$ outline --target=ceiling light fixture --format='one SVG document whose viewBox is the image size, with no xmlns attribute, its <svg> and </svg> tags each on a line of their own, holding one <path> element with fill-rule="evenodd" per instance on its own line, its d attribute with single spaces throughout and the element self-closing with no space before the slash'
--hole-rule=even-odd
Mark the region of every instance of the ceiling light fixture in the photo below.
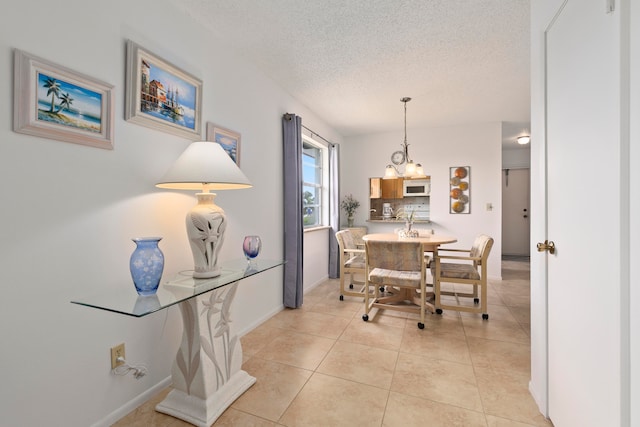
<svg viewBox="0 0 640 427">
<path fill-rule="evenodd" d="M 531 138 L 530 137 L 529 135 L 522 135 L 524 136 L 520 136 L 516 139 L 519 145 L 525 145 L 529 143 Z"/>
<path fill-rule="evenodd" d="M 425 177 L 424 171 L 422 165 L 419 163 L 414 163 L 409 156 L 408 149 L 406 123 L 407 102 L 408 102 L 412 99 L 408 97 L 405 97 L 400 100 L 404 103 L 404 141 L 402 145 L 403 150 L 395 151 L 391 156 L 391 160 L 393 164 L 388 164 L 385 170 L 384 179 L 395 179 L 401 176 L 408 178 L 418 178 Z M 404 173 L 401 173 L 396 166 L 406 163 Z"/>
</svg>

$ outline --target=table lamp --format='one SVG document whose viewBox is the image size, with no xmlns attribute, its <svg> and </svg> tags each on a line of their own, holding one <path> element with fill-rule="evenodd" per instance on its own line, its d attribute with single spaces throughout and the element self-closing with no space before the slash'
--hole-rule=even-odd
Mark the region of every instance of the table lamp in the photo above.
<svg viewBox="0 0 640 427">
<path fill-rule="evenodd" d="M 220 276 L 220 269 L 217 265 L 217 258 L 223 243 L 226 226 L 226 217 L 224 211 L 213 202 L 217 193 L 211 193 L 210 190 L 217 190 L 240 189 L 252 187 L 251 183 L 230 157 L 218 143 L 206 141 L 192 142 L 157 184 L 158 188 L 185 190 L 203 190 L 196 194 L 198 202 L 187 214 L 186 219 L 187 233 L 194 260 L 194 270 L 193 277 L 201 279 Z"/>
</svg>

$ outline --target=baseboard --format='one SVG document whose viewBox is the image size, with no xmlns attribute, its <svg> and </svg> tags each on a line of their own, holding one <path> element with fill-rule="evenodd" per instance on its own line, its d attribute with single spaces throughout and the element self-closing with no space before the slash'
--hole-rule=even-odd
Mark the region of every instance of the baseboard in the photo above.
<svg viewBox="0 0 640 427">
<path fill-rule="evenodd" d="M 236 332 L 239 337 L 241 337 L 245 335 L 254 329 L 259 326 L 267 320 L 284 309 L 284 305 L 281 305 L 270 312 L 266 314 L 252 323 L 242 330 Z"/>
<path fill-rule="evenodd" d="M 304 288 L 304 294 L 308 293 L 308 292 L 321 284 L 326 282 L 329 278 L 328 275 L 318 280 L 314 283 L 310 285 L 305 285 Z"/>
<path fill-rule="evenodd" d="M 90 427 L 108 427 L 123 418 L 132 411 L 145 403 L 158 393 L 171 385 L 171 377 L 169 376 L 154 386 L 148 389 L 141 394 L 132 399 L 122 406 L 95 423 Z"/>
<path fill-rule="evenodd" d="M 284 305 L 281 305 L 270 312 L 266 314 L 242 330 L 237 332 L 238 336 L 242 337 L 278 313 L 284 309 Z M 321 284 L 330 279 L 326 275 L 325 277 L 310 285 L 304 285 L 304 295 L 308 292 Z"/>
<path fill-rule="evenodd" d="M 547 419 L 548 419 L 549 414 L 547 413 L 547 409 L 546 400 L 542 399 L 541 396 L 537 396 L 535 389 L 534 389 L 531 381 L 529 381 L 529 391 L 541 414 Z"/>
</svg>

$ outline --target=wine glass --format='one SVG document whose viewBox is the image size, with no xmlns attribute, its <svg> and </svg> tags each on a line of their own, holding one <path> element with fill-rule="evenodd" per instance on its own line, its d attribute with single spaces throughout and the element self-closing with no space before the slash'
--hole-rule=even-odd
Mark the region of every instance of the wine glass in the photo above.
<svg viewBox="0 0 640 427">
<path fill-rule="evenodd" d="M 243 243 L 243 251 L 246 258 L 248 262 L 249 267 L 250 267 L 256 264 L 252 260 L 257 257 L 261 249 L 261 240 L 259 236 L 251 235 L 253 236 L 245 236 Z"/>
</svg>

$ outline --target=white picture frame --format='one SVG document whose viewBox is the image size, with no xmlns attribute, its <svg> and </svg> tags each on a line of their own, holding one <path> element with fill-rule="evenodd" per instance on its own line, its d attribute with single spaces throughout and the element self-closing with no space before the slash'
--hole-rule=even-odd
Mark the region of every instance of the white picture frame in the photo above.
<svg viewBox="0 0 640 427">
<path fill-rule="evenodd" d="M 210 122 L 207 122 L 206 131 L 207 137 L 207 141 L 215 142 L 219 144 L 236 164 L 239 168 L 240 164 L 240 154 L 241 134 L 233 130 L 222 127 Z"/>
<path fill-rule="evenodd" d="M 19 133 L 106 149 L 113 149 L 114 139 L 114 86 L 18 49 L 14 49 L 14 113 L 13 130 Z"/>
<path fill-rule="evenodd" d="M 154 54 L 128 39 L 127 46 L 126 84 L 125 120 L 186 138 L 195 141 L 202 139 L 202 81 L 192 75 Z"/>
</svg>

